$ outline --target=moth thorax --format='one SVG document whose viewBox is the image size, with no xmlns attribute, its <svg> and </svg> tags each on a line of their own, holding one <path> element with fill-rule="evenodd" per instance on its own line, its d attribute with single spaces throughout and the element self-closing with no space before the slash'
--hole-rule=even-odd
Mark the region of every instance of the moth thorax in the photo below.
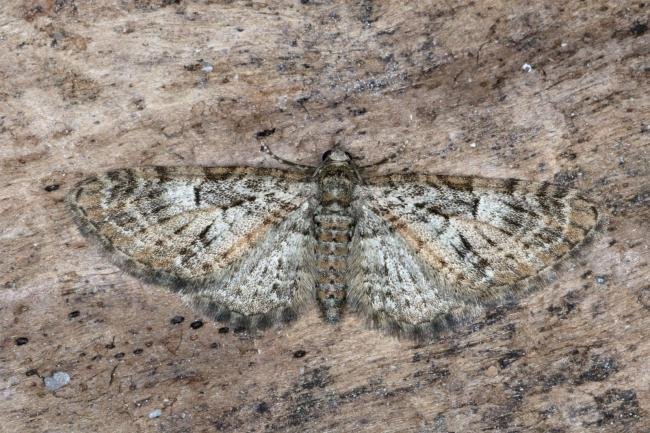
<svg viewBox="0 0 650 433">
<path fill-rule="evenodd" d="M 321 188 L 327 188 L 328 185 L 338 183 L 343 183 L 351 185 L 357 181 L 357 176 L 353 167 L 348 163 L 331 163 L 323 166 L 319 169 L 318 182 Z"/>
<path fill-rule="evenodd" d="M 346 189 L 340 188 L 332 189 L 325 190 L 321 192 L 321 203 L 327 204 L 332 202 L 336 202 L 347 206 L 351 200 L 350 191 Z"/>
<path fill-rule="evenodd" d="M 326 203 L 337 202 L 346 205 L 350 204 L 353 184 L 352 180 L 346 177 L 326 177 L 321 179 L 320 188 L 321 202 Z"/>
</svg>

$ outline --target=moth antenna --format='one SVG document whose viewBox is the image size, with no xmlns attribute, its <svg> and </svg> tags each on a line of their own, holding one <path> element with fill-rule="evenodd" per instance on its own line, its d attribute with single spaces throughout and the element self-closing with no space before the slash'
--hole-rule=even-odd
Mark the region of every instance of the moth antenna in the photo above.
<svg viewBox="0 0 650 433">
<path fill-rule="evenodd" d="M 305 165 L 295 162 L 287 160 L 273 153 L 269 146 L 265 144 L 261 144 L 260 151 L 270 156 L 277 161 L 285 165 L 298 168 L 304 170 L 312 170 L 316 167 Z"/>
<path fill-rule="evenodd" d="M 364 170 L 368 168 L 374 167 L 391 162 L 399 158 L 405 147 L 404 145 L 400 145 L 397 150 L 385 157 L 377 161 L 367 165 L 358 166 L 359 169 Z"/>
</svg>

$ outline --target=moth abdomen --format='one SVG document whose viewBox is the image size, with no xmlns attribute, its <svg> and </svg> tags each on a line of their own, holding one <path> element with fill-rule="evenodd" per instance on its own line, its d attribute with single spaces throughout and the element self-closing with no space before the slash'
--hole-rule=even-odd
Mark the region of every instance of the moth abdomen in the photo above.
<svg viewBox="0 0 650 433">
<path fill-rule="evenodd" d="M 325 255 L 332 255 L 343 256 L 347 257 L 349 250 L 347 243 L 320 241 L 316 245 L 316 254 L 320 256 Z"/>
<path fill-rule="evenodd" d="M 313 219 L 316 248 L 317 277 L 316 282 L 316 294 L 327 322 L 338 322 L 346 301 L 347 291 L 349 243 L 351 239 L 355 220 L 351 212 L 350 207 L 355 180 L 354 170 L 349 159 L 340 152 L 334 151 L 326 159 L 319 180 L 319 196 L 320 202 Z"/>
</svg>

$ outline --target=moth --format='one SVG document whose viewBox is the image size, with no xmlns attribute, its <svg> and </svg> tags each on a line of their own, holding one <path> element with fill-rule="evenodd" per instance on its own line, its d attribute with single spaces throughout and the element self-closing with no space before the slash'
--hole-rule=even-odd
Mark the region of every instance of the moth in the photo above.
<svg viewBox="0 0 650 433">
<path fill-rule="evenodd" d="M 81 181 L 66 197 L 81 232 L 99 241 L 119 267 L 147 281 L 169 286 L 206 316 L 252 331 L 291 320 L 316 299 L 326 322 L 336 323 L 346 309 L 362 314 L 371 325 L 411 339 L 432 339 L 442 329 L 477 318 L 485 309 L 521 295 L 545 282 L 555 267 L 592 238 L 605 221 L 597 208 L 577 191 L 542 182 L 410 173 L 377 175 L 357 164 L 350 154 L 336 146 L 323 154 L 319 167 L 299 166 L 273 156 L 290 165 L 287 169 L 239 167 L 147 167 L 118 169 Z"/>
</svg>

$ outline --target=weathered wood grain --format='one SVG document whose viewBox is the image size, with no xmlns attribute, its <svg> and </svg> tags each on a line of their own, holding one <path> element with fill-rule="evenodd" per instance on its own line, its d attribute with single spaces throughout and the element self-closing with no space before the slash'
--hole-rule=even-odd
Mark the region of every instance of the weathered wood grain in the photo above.
<svg viewBox="0 0 650 433">
<path fill-rule="evenodd" d="M 650 44 L 647 3 L 636 1 L 441 1 L 405 2 L 118 0 L 6 0 L 0 8 L 0 432 L 307 432 L 650 432 L 649 241 Z M 612 221 L 602 238 L 552 284 L 515 304 L 496 309 L 479 322 L 422 347 L 365 329 L 360 319 L 349 314 L 338 327 L 326 326 L 315 309 L 289 327 L 272 329 L 254 338 L 205 322 L 162 287 L 146 285 L 118 270 L 78 234 L 61 198 L 74 183 L 92 172 L 142 164 L 278 166 L 257 150 L 263 142 L 285 158 L 313 164 L 333 142 L 341 142 L 372 162 L 405 145 L 401 158 L 381 169 L 548 180 L 582 189 L 600 202 Z M 56 372 L 67 372 L 71 381 L 53 392 L 43 380 Z"/>
</svg>

